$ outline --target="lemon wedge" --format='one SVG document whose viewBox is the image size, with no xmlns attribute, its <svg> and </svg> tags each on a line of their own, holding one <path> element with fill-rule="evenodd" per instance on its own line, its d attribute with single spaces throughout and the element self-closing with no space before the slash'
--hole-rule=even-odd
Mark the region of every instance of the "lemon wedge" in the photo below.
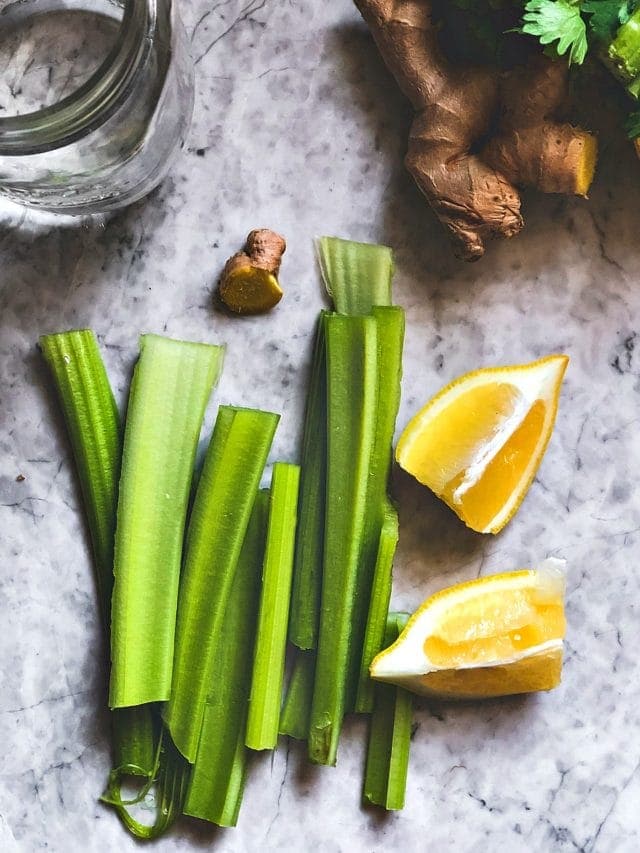
<svg viewBox="0 0 640 853">
<path fill-rule="evenodd" d="M 549 558 L 536 569 L 503 573 L 456 585 L 429 597 L 414 614 L 396 642 L 378 654 L 370 666 L 371 677 L 377 680 L 391 682 L 418 693 L 456 699 L 485 698 L 552 689 L 560 683 L 565 629 L 564 602 L 565 581 L 564 561 Z"/>
<path fill-rule="evenodd" d="M 498 533 L 515 513 L 535 476 L 549 441 L 555 421 L 561 384 L 568 362 L 566 355 L 553 355 L 528 364 L 479 370 L 460 377 L 437 394 L 411 420 L 402 434 L 396 450 L 396 458 L 400 466 L 435 493 L 474 531 Z"/>
</svg>

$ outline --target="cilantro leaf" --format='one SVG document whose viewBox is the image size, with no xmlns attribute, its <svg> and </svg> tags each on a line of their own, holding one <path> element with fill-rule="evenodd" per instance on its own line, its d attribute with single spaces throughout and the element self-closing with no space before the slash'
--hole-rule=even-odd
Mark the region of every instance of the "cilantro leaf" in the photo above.
<svg viewBox="0 0 640 853">
<path fill-rule="evenodd" d="M 635 110 L 628 115 L 625 124 L 625 129 L 629 138 L 634 139 L 640 137 L 640 110 Z"/>
<path fill-rule="evenodd" d="M 586 25 L 581 15 L 579 0 L 527 0 L 521 32 L 537 37 L 542 45 L 549 45 L 557 41 L 556 52 L 561 56 L 568 52 L 569 62 L 580 64 L 584 61 L 588 48 Z"/>
<path fill-rule="evenodd" d="M 589 15 L 589 28 L 596 38 L 607 43 L 613 39 L 618 28 L 629 20 L 631 9 L 629 0 L 592 0 L 584 0 L 581 6 L 582 11 Z"/>
</svg>

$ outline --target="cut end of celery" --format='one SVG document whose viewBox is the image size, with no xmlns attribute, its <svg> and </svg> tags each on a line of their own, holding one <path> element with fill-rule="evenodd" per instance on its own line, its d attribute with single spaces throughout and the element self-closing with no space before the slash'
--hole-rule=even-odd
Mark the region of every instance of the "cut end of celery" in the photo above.
<svg viewBox="0 0 640 853">
<path fill-rule="evenodd" d="M 316 251 L 325 285 L 338 313 L 362 315 L 369 314 L 374 306 L 387 306 L 391 304 L 391 286 L 394 269 L 392 250 L 386 246 L 356 242 L 334 237 L 321 237 L 316 240 Z"/>
<path fill-rule="evenodd" d="M 295 660 L 280 718 L 279 733 L 300 740 L 308 740 L 314 683 L 315 661 L 315 653 L 311 651 L 298 650 Z"/>
<path fill-rule="evenodd" d="M 337 744 L 339 732 L 336 734 L 334 725 L 328 720 L 325 726 L 319 725 L 318 723 L 312 724 L 309 732 L 308 747 L 308 753 L 310 761 L 315 764 L 330 766 L 335 766 L 337 759 Z"/>
<path fill-rule="evenodd" d="M 401 688 L 379 683 L 375 687 L 375 703 L 371 720 L 362 799 L 367 803 L 391 810 L 401 810 L 404 805 L 411 736 L 413 702 L 411 694 Z M 408 613 L 388 613 L 384 641 L 385 645 L 393 643 L 408 622 Z"/>
</svg>

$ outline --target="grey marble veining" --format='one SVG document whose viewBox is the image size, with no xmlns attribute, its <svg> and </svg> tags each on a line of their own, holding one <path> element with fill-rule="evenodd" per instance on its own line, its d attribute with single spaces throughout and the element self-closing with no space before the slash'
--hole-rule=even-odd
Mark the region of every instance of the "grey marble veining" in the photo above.
<svg viewBox="0 0 640 853">
<path fill-rule="evenodd" d="M 40 333 L 88 325 L 96 330 L 121 402 L 142 330 L 229 344 L 225 368 L 215 400 L 274 408 L 284 414 L 272 458 L 296 458 L 314 316 L 323 303 L 310 238 L 325 232 L 391 244 L 397 255 L 396 298 L 407 310 L 407 339 L 400 427 L 437 388 L 466 370 L 487 364 L 514 363 L 559 350 L 572 356 L 555 432 L 538 476 L 517 516 L 499 537 L 475 536 L 424 490 L 397 471 L 393 480 L 402 523 L 393 602 L 411 610 L 429 593 L 450 583 L 559 556 L 568 559 L 568 633 L 563 685 L 549 694 L 476 704 L 418 704 L 405 811 L 385 817 L 359 807 L 365 724 L 348 722 L 336 769 L 308 768 L 296 743 L 254 760 L 238 829 L 218 832 L 184 820 L 156 847 L 163 851 L 213 849 L 233 853 L 281 850 L 338 853 L 392 850 L 632 853 L 640 848 L 640 681 L 636 656 L 640 637 L 640 441 L 639 239 L 640 164 L 620 137 L 603 144 L 601 167 L 590 200 L 526 197 L 526 229 L 517 240 L 492 246 L 485 260 L 469 267 L 453 259 L 438 227 L 401 166 L 410 114 L 348 0 L 333 3 L 236 0 L 211 5 L 198 0 L 184 9 L 197 69 L 196 116 L 186 149 L 163 186 L 146 201 L 108 219 L 54 221 L 12 208 L 1 211 L 0 242 L 0 852 L 136 850 L 113 814 L 97 802 L 109 767 L 103 652 L 85 535 L 67 446 L 35 343 Z M 237 249 L 251 226 L 273 226 L 289 239 L 282 272 L 286 296 L 273 315 L 237 321 L 212 310 L 211 289 L 226 257 Z"/>
</svg>

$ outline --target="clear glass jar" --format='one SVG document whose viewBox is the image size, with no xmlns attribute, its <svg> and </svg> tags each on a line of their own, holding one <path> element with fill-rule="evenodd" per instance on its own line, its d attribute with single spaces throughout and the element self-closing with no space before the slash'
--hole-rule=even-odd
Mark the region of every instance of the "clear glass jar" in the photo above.
<svg viewBox="0 0 640 853">
<path fill-rule="evenodd" d="M 0 112 L 0 194 L 21 204 L 55 212 L 78 214 L 102 212 L 125 206 L 149 193 L 164 177 L 175 154 L 184 142 L 189 127 L 193 106 L 193 69 L 182 25 L 173 0 L 51 0 L 23 0 L 3 5 L 0 16 L 0 39 L 5 39 L 30 16 L 42 16 L 71 9 L 120 20 L 115 37 L 105 58 L 82 85 L 60 100 L 35 111 L 4 117 Z"/>
</svg>

